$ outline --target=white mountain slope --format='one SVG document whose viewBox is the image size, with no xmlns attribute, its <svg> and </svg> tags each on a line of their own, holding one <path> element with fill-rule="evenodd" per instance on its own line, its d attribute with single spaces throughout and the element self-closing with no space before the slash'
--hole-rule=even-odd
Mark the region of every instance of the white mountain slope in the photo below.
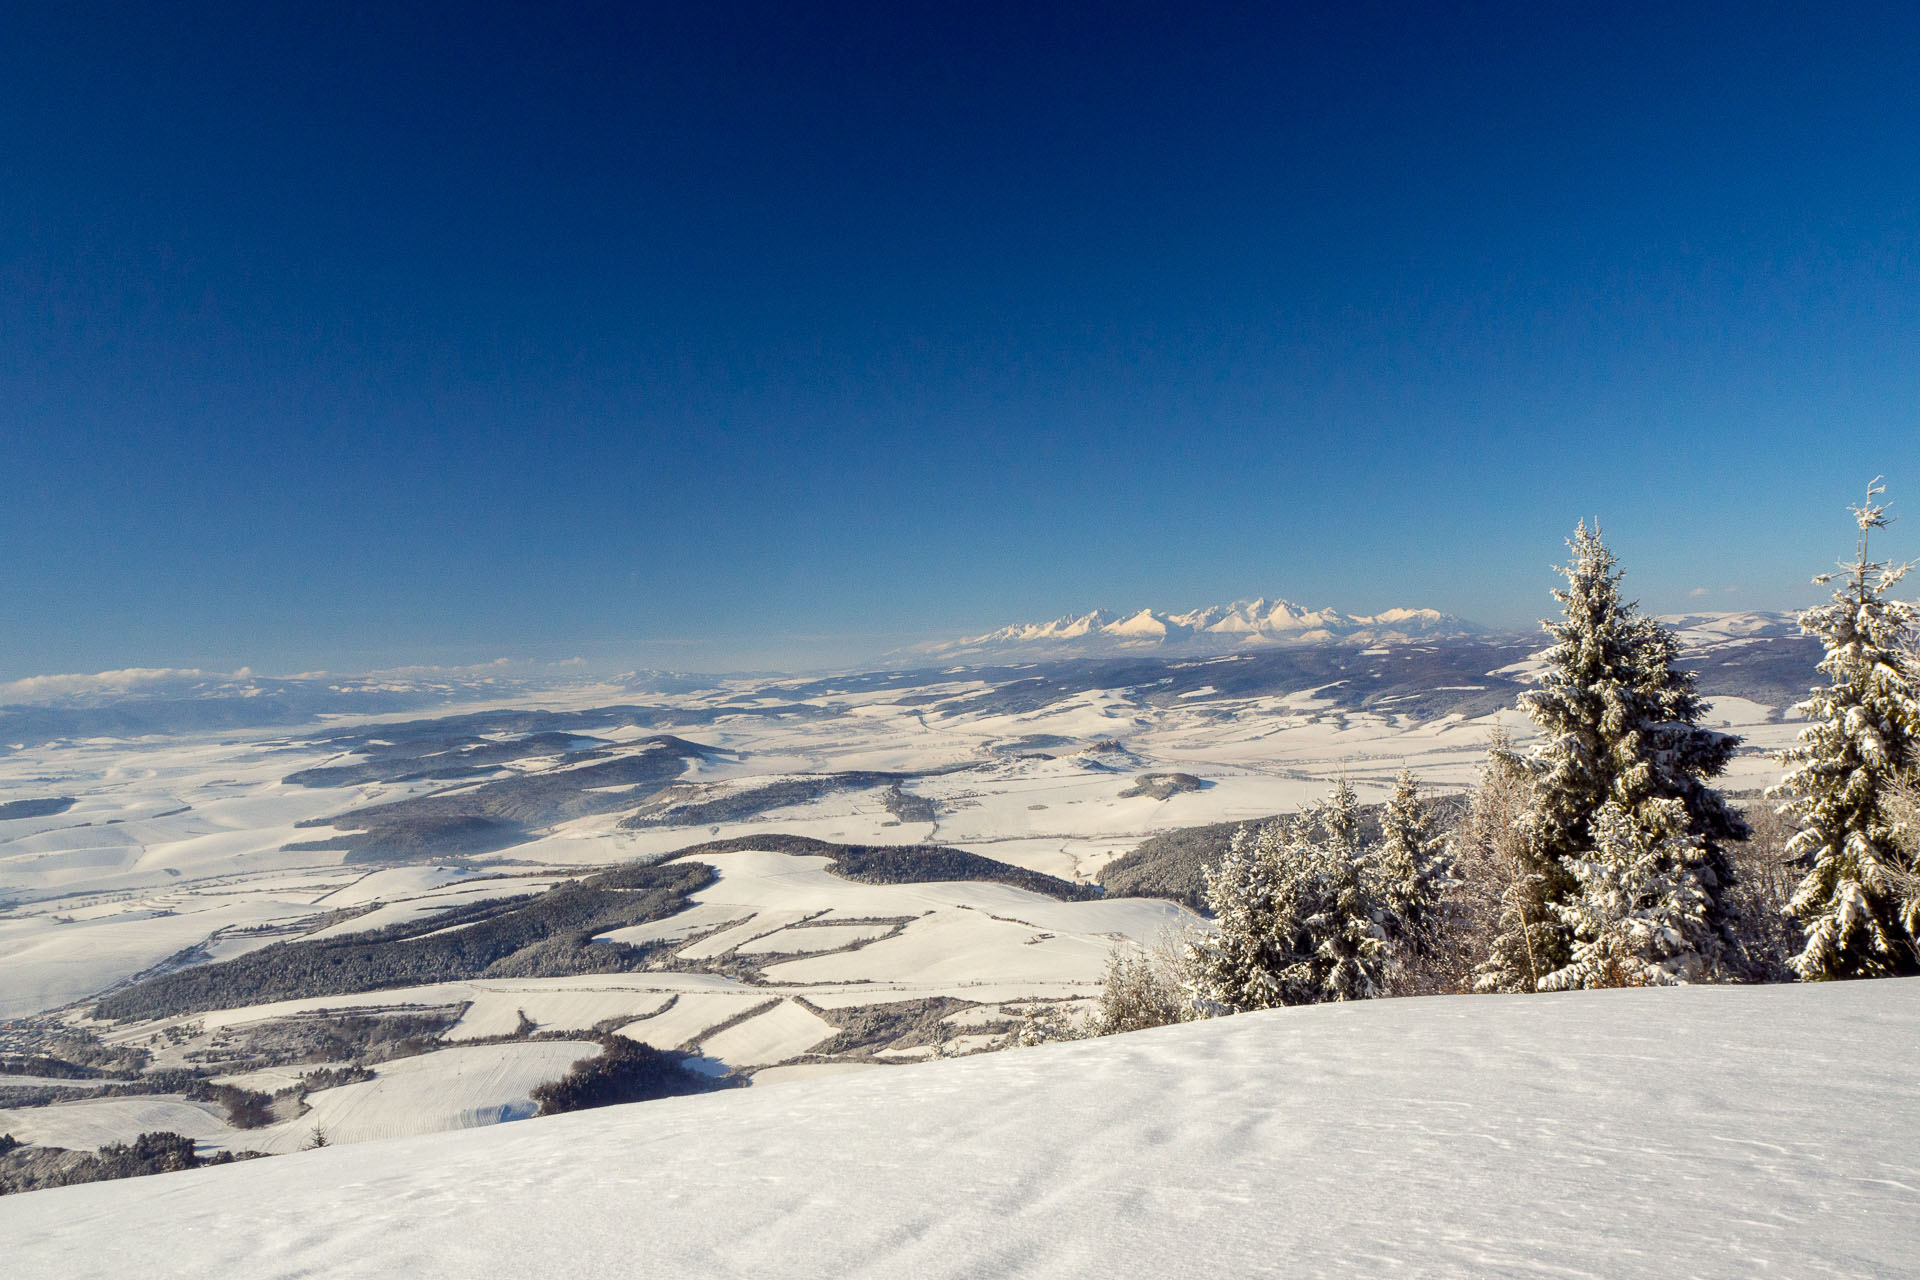
<svg viewBox="0 0 1920 1280">
<path fill-rule="evenodd" d="M 1694 647 L 1798 637 L 1804 634 L 1797 623 L 1798 614 L 1792 612 L 1735 611 L 1731 612 L 1700 612 L 1660 615 L 1658 620 L 1675 630 L 1683 644 Z"/>
<path fill-rule="evenodd" d="M 1920 1028 L 1920 980 L 1792 987 L 1635 990 L 1549 996 L 1412 999 L 1281 1011 L 1063 1045 L 310 1153 L 228 1167 L 0 1198 L 0 1227 L 11 1277 L 689 1275 L 711 1277 L 1418 1275 L 1599 1277 L 1907 1275 L 1920 1251 L 1920 1083 L 1910 1059 Z"/>
<path fill-rule="evenodd" d="M 1455 616 L 1424 608 L 1395 608 L 1376 615 L 1350 615 L 1331 609 L 1310 609 L 1283 599 L 1261 598 L 1173 613 L 1144 609 L 1126 614 L 1100 610 L 1043 623 L 1009 625 L 976 637 L 917 646 L 898 656 L 921 659 L 978 659 L 988 657 L 1071 657 L 1148 652 L 1198 653 L 1233 651 L 1278 645 L 1338 642 L 1387 643 L 1482 634 L 1483 629 Z"/>
</svg>

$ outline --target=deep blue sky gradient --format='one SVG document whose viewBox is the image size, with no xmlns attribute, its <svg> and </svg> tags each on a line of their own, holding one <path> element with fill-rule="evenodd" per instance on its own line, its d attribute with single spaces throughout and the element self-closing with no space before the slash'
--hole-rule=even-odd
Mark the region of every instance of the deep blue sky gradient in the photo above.
<svg viewBox="0 0 1920 1280">
<path fill-rule="evenodd" d="M 1360 612 L 1423 603 L 1499 625 L 1540 617 L 1573 521 L 1597 514 L 1649 607 L 1783 607 L 1813 598 L 1804 581 L 1850 545 L 1845 504 L 1884 471 L 1899 509 L 1920 513 L 1920 18 L 1915 6 L 1058 6 L 1054 5 L 14 5 L 0 17 L 0 677 L 142 664 L 291 670 L 582 654 L 596 665 L 807 665 L 1094 605 L 1183 607 L 1263 593 Z M 1886 546 L 1920 555 L 1920 516 Z"/>
</svg>

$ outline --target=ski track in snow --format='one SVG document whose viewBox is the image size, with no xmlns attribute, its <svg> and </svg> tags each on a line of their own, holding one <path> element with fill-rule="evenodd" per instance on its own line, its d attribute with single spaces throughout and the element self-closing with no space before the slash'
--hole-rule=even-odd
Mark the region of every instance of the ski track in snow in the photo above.
<svg viewBox="0 0 1920 1280">
<path fill-rule="evenodd" d="M 11 1276 L 500 1277 L 552 1274 L 840 1277 L 1379 1275 L 1591 1277 L 1909 1275 L 1920 1243 L 1920 1084 L 1911 1063 L 1920 1028 L 1920 979 L 1770 988 L 1705 988 L 1398 1000 L 1287 1010 L 1071 1044 L 590 1112 L 478 1130 L 302 1153 L 282 1159 L 0 1199 Z"/>
</svg>

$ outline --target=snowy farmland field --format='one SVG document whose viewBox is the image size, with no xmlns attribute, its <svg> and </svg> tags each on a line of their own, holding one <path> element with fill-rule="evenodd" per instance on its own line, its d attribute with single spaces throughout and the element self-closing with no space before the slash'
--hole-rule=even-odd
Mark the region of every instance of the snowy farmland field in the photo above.
<svg viewBox="0 0 1920 1280">
<path fill-rule="evenodd" d="M 1920 1084 L 1910 1060 L 1920 1029 L 1920 979 L 1794 987 L 1702 988 L 1382 1001 L 1275 1011 L 1082 1042 L 322 1151 L 268 1161 L 0 1199 L 11 1276 L 519 1276 L 535 1266 L 573 1274 L 752 1276 L 1410 1275 L 1584 1277 L 1898 1276 L 1920 1255 Z"/>
<path fill-rule="evenodd" d="M 0 1079 L 0 1133 L 84 1149 L 170 1127 L 214 1150 L 291 1150 L 319 1123 L 338 1143 L 523 1117 L 529 1090 L 612 1033 L 696 1055 L 704 1067 L 770 1082 L 859 1071 L 1005 1045 L 1032 1000 L 1085 1008 L 1117 943 L 1156 944 L 1202 923 L 1186 908 L 1151 897 L 1100 896 L 1102 869 L 1152 837 L 1293 811 L 1345 776 L 1371 802 L 1405 764 L 1438 795 L 1470 784 L 1495 727 L 1526 736 L 1511 700 L 1537 672 L 1535 640 L 1480 637 L 1179 659 L 1026 662 L 998 668 L 719 681 L 666 693 L 589 682 L 506 693 L 413 720 L 340 715 L 240 730 L 0 742 L 0 970 L 0 1050 L 27 1060 L 75 1029 L 119 1055 L 98 1080 L 38 1082 L 28 1061 Z M 203 971 L 385 938 L 402 948 L 502 929 L 608 868 L 666 859 L 694 848 L 715 878 L 664 915 L 597 928 L 583 950 L 557 932 L 463 970 L 400 965 L 367 985 L 285 989 L 95 1020 L 95 1003 Z M 1770 783 L 1794 727 L 1781 692 L 1807 656 L 1746 621 L 1704 618 L 1687 623 L 1714 704 L 1709 719 L 1747 738 L 1726 784 L 1736 791 Z M 181 1073 L 283 1096 L 269 1128 L 233 1129 L 220 1106 L 179 1096 Z M 172 1076 L 152 1093 L 84 1099 L 138 1057 Z M 374 1080 L 303 1082 L 303 1073 L 362 1061 Z M 844 863 L 848 847 L 897 846 Z M 431 1032 L 388 1030 L 426 1016 Z"/>
</svg>

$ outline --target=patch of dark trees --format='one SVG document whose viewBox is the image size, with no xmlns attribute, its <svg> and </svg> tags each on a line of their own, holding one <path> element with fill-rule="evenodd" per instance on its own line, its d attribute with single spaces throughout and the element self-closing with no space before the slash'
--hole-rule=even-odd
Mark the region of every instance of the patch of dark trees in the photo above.
<svg viewBox="0 0 1920 1280">
<path fill-rule="evenodd" d="M 193 1140 L 168 1130 L 140 1134 L 132 1143 L 107 1144 L 94 1153 L 17 1143 L 10 1135 L 0 1135 L 0 1195 L 100 1181 L 143 1176 L 235 1162 L 262 1154 L 222 1152 L 207 1158 L 199 1157 Z"/>
<path fill-rule="evenodd" d="M 975 1006 L 975 1002 L 949 997 L 935 997 L 894 1002 L 886 1004 L 827 1009 L 801 999 L 801 1004 L 837 1028 L 837 1035 L 812 1049 L 808 1057 L 831 1057 L 870 1053 L 885 1048 L 907 1048 L 941 1043 L 950 1033 L 943 1020 L 954 1014 Z"/>
<path fill-rule="evenodd" d="M 238 1129 L 251 1129 L 264 1127 L 274 1121 L 272 1096 L 260 1091 L 227 1084 L 217 1084 L 203 1081 L 187 1091 L 186 1096 L 191 1100 L 212 1102 L 225 1110 L 229 1124 Z"/>
<path fill-rule="evenodd" d="M 885 786 L 898 793 L 900 784 L 928 774 L 873 771 L 846 771 L 779 780 L 768 784 L 729 791 L 704 800 L 681 799 L 697 793 L 680 787 L 655 798 L 652 803 L 621 821 L 621 826 L 630 829 L 658 826 L 704 826 L 749 820 L 775 809 L 806 803 L 836 793 Z"/>
<path fill-rule="evenodd" d="M 890 787 L 883 797 L 883 805 L 896 820 L 903 823 L 931 823 L 936 821 L 938 812 L 936 802 L 931 798 L 905 792 L 897 781 Z"/>
<path fill-rule="evenodd" d="M 1131 786 L 1119 793 L 1119 799 L 1145 796 L 1164 801 L 1176 794 L 1198 791 L 1208 784 L 1193 774 L 1181 772 L 1166 773 L 1148 773 L 1138 775 Z"/>
<path fill-rule="evenodd" d="M 993 881 L 1065 901 L 1083 901 L 1103 897 L 1101 888 L 1076 883 L 962 850 L 939 845 L 847 845 L 784 833 L 724 839 L 703 843 L 673 854 L 675 860 L 701 854 L 755 850 L 829 858 L 829 871 L 852 881 L 874 884 L 904 884 L 949 881 Z"/>
<path fill-rule="evenodd" d="M 410 815 L 395 815 L 388 821 L 371 821 L 367 827 L 309 841 L 291 842 L 281 847 L 286 851 L 346 851 L 346 863 L 377 863 L 431 861 L 487 854 L 528 842 L 533 834 L 519 824 L 474 815 L 434 819 Z"/>
<path fill-rule="evenodd" d="M 558 756 L 568 761 L 584 761 L 604 754 L 605 739 L 554 731 L 501 740 L 462 735 L 424 735 L 391 742 L 380 741 L 366 745 L 352 762 L 304 769 L 285 776 L 285 784 L 309 787 L 341 787 L 376 782 L 403 782 L 423 780 L 457 780 L 483 776 L 515 761 L 544 756 Z"/>
<path fill-rule="evenodd" d="M 472 786 L 438 791 L 303 822 L 302 827 L 335 827 L 336 835 L 288 846 L 295 849 L 346 849 L 349 861 L 406 861 L 493 852 L 531 839 L 533 830 L 572 819 L 629 807 L 635 798 L 667 785 L 686 771 L 687 761 L 711 756 L 713 749 L 668 734 L 638 742 L 636 748 L 602 759 L 600 751 L 582 754 L 593 762 L 576 767 L 516 775 Z"/>
<path fill-rule="evenodd" d="M 76 803 L 76 797 L 47 797 L 22 799 L 0 803 L 0 821 L 54 816 L 66 811 Z"/>
<path fill-rule="evenodd" d="M 577 1061 L 563 1077 L 536 1087 L 530 1092 L 541 1116 L 599 1107 L 707 1092 L 746 1083 L 731 1076 L 711 1076 L 691 1067 L 692 1056 L 678 1051 L 659 1049 L 617 1034 L 599 1036 L 600 1055 Z"/>
<path fill-rule="evenodd" d="M 236 1029 L 232 1039 L 217 1042 L 214 1050 L 199 1051 L 203 1061 L 232 1069 L 334 1062 L 377 1063 L 429 1052 L 439 1047 L 442 1036 L 458 1022 L 466 1007 L 463 1002 L 444 1007 L 340 1013 L 320 1011 L 250 1023 Z M 345 1082 L 328 1072 L 358 1067 L 307 1072 L 302 1078 L 302 1088 L 312 1092 Z"/>
<path fill-rule="evenodd" d="M 95 1067 L 83 1065 L 48 1055 L 34 1054 L 30 1055 L 7 1055 L 0 1058 L 0 1077 L 7 1075 L 35 1076 L 79 1081 L 104 1077 L 106 1073 Z"/>
<path fill-rule="evenodd" d="M 598 933 L 664 918 L 686 908 L 688 895 L 714 882 L 712 869 L 696 862 L 664 866 L 633 864 L 553 888 L 535 898 L 470 904 L 422 921 L 409 921 L 362 934 L 278 943 L 225 962 L 163 974 L 111 993 L 97 1002 L 96 1017 L 115 1020 L 143 1019 L 299 998 L 347 994 L 480 977 L 545 977 L 629 971 L 644 967 L 654 949 L 592 941 Z"/>
<path fill-rule="evenodd" d="M 364 781 L 400 781 L 431 776 L 432 770 L 497 765 L 537 755 L 591 752 L 611 745 L 594 736 L 618 730 L 707 725 L 728 718 L 813 719 L 837 717 L 843 709 L 799 702 L 750 706 L 680 707 L 621 705 L 565 712 L 505 709 L 364 726 L 306 740 L 307 748 L 332 749 L 362 757 L 355 761 L 300 771 L 286 781 L 311 786 L 348 785 Z"/>
</svg>

